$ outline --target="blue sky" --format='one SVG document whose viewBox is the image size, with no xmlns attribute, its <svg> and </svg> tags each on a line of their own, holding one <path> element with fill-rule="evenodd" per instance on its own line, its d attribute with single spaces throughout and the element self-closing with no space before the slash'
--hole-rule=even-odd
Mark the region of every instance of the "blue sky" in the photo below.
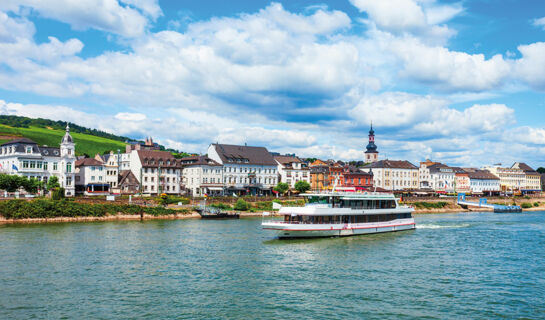
<svg viewBox="0 0 545 320">
<path fill-rule="evenodd" d="M 514 161 L 525 161 L 534 166 L 545 166 L 545 27 L 545 2 L 522 0 L 442 1 L 438 0 L 252 1 L 60 0 L 5 0 L 0 6 L 0 113 L 64 120 L 140 139 L 150 135 L 164 145 L 190 152 L 204 152 L 210 142 L 262 145 L 273 151 L 295 153 L 301 156 L 355 160 L 362 160 L 369 123 L 373 121 L 381 158 L 404 159 L 416 162 L 429 158 L 454 165 L 477 166 L 500 162 L 509 165 Z"/>
</svg>

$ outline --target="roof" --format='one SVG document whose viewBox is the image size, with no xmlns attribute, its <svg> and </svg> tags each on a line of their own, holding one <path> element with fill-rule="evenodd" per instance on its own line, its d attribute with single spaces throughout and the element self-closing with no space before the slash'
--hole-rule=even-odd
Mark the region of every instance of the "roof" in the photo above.
<svg viewBox="0 0 545 320">
<path fill-rule="evenodd" d="M 417 167 L 408 161 L 404 160 L 391 160 L 385 159 L 387 160 L 381 160 L 368 165 L 364 168 L 387 168 L 406 169 L 418 169 L 418 167 Z"/>
<path fill-rule="evenodd" d="M 14 139 L 5 143 L 4 142 L 1 146 L 9 145 L 14 144 L 33 144 L 37 145 L 37 143 L 30 139 L 26 138 L 17 138 L 19 139 Z"/>
<path fill-rule="evenodd" d="M 274 160 L 275 160 L 281 164 L 300 163 L 304 162 L 303 161 L 297 157 L 291 156 L 274 156 Z"/>
<path fill-rule="evenodd" d="M 123 170 L 120 172 L 119 179 L 119 185 L 122 185 L 126 183 L 130 183 L 130 179 L 131 180 L 135 183 L 133 184 L 138 184 L 138 180 L 137 179 L 134 175 L 131 170 Z"/>
<path fill-rule="evenodd" d="M 217 144 L 212 144 L 224 164 L 237 163 L 249 164 L 258 165 L 272 165 L 276 166 L 277 164 L 272 156 L 265 147 L 241 146 L 237 145 Z"/>
<path fill-rule="evenodd" d="M 160 167 L 166 168 L 170 167 L 172 168 L 178 166 L 178 161 L 170 152 L 166 151 L 144 150 L 136 150 L 138 155 L 141 163 L 143 167 L 157 167 L 162 166 Z"/>
<path fill-rule="evenodd" d="M 86 158 L 75 161 L 75 165 L 76 167 L 85 166 L 99 166 L 103 165 L 103 163 L 93 158 Z"/>
<path fill-rule="evenodd" d="M 221 166 L 221 164 L 206 156 L 189 156 L 191 157 L 186 157 L 179 159 L 179 161 L 182 166 L 197 165 L 219 166 Z"/>
<path fill-rule="evenodd" d="M 528 165 L 525 163 L 521 162 L 517 162 L 511 167 L 517 167 L 522 170 L 526 173 L 533 174 L 535 175 L 540 174 Z"/>
<path fill-rule="evenodd" d="M 54 157 L 60 157 L 60 149 L 56 147 L 48 147 L 42 146 L 44 147 L 39 147 L 41 155 L 43 156 Z"/>
<path fill-rule="evenodd" d="M 468 172 L 468 175 L 470 179 L 490 180 L 500 180 L 500 178 L 486 170 L 475 170 L 477 171 Z"/>
</svg>

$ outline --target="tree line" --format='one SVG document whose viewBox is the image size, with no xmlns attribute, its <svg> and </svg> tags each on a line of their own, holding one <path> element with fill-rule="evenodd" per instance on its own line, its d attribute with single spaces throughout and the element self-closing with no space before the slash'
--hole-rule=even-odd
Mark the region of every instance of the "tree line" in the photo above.
<svg viewBox="0 0 545 320">
<path fill-rule="evenodd" d="M 0 190 L 4 190 L 11 193 L 23 189 L 29 193 L 36 193 L 41 190 L 52 190 L 59 189 L 60 185 L 57 176 L 51 176 L 47 183 L 43 181 L 38 180 L 32 177 L 28 178 L 23 176 L 3 174 L 0 174 Z"/>
</svg>

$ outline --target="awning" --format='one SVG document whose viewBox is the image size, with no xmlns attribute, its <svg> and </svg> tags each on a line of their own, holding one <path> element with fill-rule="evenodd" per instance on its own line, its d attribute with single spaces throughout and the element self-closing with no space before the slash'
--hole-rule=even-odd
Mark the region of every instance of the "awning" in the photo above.
<svg viewBox="0 0 545 320">
<path fill-rule="evenodd" d="M 244 191 L 248 189 L 240 187 L 235 187 L 232 186 L 227 188 L 229 190 L 237 190 Z"/>
<path fill-rule="evenodd" d="M 207 187 L 208 190 L 218 191 L 222 191 L 224 189 L 220 187 Z"/>
</svg>

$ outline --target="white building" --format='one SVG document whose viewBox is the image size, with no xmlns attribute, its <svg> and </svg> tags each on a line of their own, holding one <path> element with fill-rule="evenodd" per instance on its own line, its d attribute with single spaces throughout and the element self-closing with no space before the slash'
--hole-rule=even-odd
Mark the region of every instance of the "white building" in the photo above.
<svg viewBox="0 0 545 320">
<path fill-rule="evenodd" d="M 223 165 L 223 180 L 226 194 L 230 194 L 234 193 L 241 194 L 270 194 L 278 181 L 277 163 L 265 147 L 255 147 L 220 144 L 211 144 L 208 149 L 208 157 L 222 165 Z"/>
<path fill-rule="evenodd" d="M 182 174 L 182 184 L 185 188 L 186 192 L 194 196 L 202 196 L 206 194 L 210 196 L 217 195 L 223 195 L 224 188 L 223 179 L 223 168 L 221 164 L 205 156 L 194 156 L 180 159 L 180 163 L 183 167 Z"/>
<path fill-rule="evenodd" d="M 76 161 L 75 164 L 75 178 L 76 190 L 78 193 L 82 193 L 86 195 L 95 195 L 108 194 L 110 189 L 110 185 L 107 181 L 107 170 L 105 167 L 104 163 L 96 159 L 90 158 L 84 158 Z"/>
<path fill-rule="evenodd" d="M 130 154 L 130 169 L 133 174 L 138 180 L 141 185 L 141 192 L 144 194 L 159 194 L 163 193 L 170 194 L 179 194 L 181 181 L 181 168 L 176 158 L 169 152 L 163 151 L 141 150 L 132 150 Z"/>
<path fill-rule="evenodd" d="M 108 154 L 101 155 L 97 154 L 95 157 L 96 160 L 102 162 L 105 172 L 105 181 L 109 186 L 110 191 L 114 193 L 119 193 L 120 191 L 118 183 L 119 183 L 119 174 L 121 165 L 118 161 L 118 158 L 121 158 L 121 154 L 116 154 L 112 151 Z M 131 168 L 128 165 L 127 168 Z"/>
<path fill-rule="evenodd" d="M 380 160 L 361 168 L 362 171 L 367 172 L 373 172 L 373 177 L 374 187 L 381 188 L 388 190 L 402 190 L 417 189 L 419 180 L 419 168 L 408 161 L 388 160 Z"/>
<path fill-rule="evenodd" d="M 456 176 L 455 171 L 451 168 L 443 164 L 438 163 L 428 167 L 430 178 L 430 186 L 434 191 L 439 192 L 450 193 L 455 191 Z"/>
<path fill-rule="evenodd" d="M 75 172 L 75 145 L 72 137 L 69 132 L 69 128 L 67 125 L 65 134 L 61 141 L 60 148 L 44 146 L 38 146 L 36 142 L 26 138 L 16 139 L 0 145 L 0 172 L 6 174 L 14 174 L 27 177 L 32 177 L 42 181 L 46 182 L 53 176 L 57 177 L 61 186 L 65 189 L 65 196 L 73 196 L 75 192 L 74 176 Z"/>
<path fill-rule="evenodd" d="M 274 156 L 274 160 L 276 161 L 279 178 L 279 182 L 283 182 L 288 184 L 292 190 L 295 186 L 295 183 L 299 181 L 307 181 L 310 185 L 310 170 L 306 164 L 300 159 L 296 157 L 292 156 Z"/>
<path fill-rule="evenodd" d="M 495 194 L 499 193 L 501 189 L 500 184 L 500 178 L 486 170 L 470 169 L 464 169 L 468 174 L 470 181 L 470 190 L 472 194 Z"/>
</svg>

